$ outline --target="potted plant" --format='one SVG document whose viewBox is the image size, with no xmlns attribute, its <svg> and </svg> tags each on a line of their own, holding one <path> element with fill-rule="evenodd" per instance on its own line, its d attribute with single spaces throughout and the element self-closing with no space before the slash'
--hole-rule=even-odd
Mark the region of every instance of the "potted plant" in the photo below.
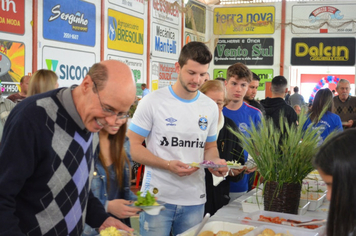
<svg viewBox="0 0 356 236">
<path fill-rule="evenodd" d="M 319 149 L 319 139 L 318 128 L 313 128 L 310 126 L 304 131 L 303 126 L 306 121 L 307 117 L 302 115 L 299 118 L 298 125 L 289 125 L 282 114 L 278 123 L 281 128 L 277 128 L 271 119 L 262 118 L 261 122 L 258 126 L 253 125 L 246 136 L 240 132 L 235 131 L 230 129 L 239 139 L 243 148 L 252 156 L 257 165 L 260 176 L 260 180 L 263 179 L 264 185 L 263 193 L 264 205 L 265 210 L 296 214 L 298 211 L 302 182 L 302 180 L 313 170 L 312 159 Z M 325 113 L 323 111 L 319 118 Z"/>
</svg>

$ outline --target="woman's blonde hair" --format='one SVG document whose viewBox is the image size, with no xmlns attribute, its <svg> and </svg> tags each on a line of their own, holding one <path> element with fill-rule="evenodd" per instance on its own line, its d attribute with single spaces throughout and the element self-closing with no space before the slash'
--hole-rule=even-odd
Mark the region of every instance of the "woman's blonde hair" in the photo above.
<svg viewBox="0 0 356 236">
<path fill-rule="evenodd" d="M 224 100 L 225 106 L 227 103 L 226 95 L 226 91 L 225 87 L 224 82 L 223 82 L 219 80 L 208 80 L 199 88 L 200 92 L 204 93 L 205 94 L 209 91 L 219 91 L 224 92 Z"/>
<path fill-rule="evenodd" d="M 32 76 L 29 83 L 27 95 L 28 97 L 37 94 L 46 92 L 55 89 L 57 84 L 58 79 L 57 75 L 53 71 L 44 69 L 39 69 L 41 70 L 36 71 Z"/>
</svg>

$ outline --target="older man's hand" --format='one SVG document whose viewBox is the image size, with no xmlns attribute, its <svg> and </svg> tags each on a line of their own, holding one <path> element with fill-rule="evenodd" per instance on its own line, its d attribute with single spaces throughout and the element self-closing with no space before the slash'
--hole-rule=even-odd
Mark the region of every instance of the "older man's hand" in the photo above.
<svg viewBox="0 0 356 236">
<path fill-rule="evenodd" d="M 119 220 L 116 219 L 112 217 L 108 217 L 103 223 L 100 227 L 99 230 L 99 231 L 103 230 L 108 227 L 112 226 L 118 229 L 119 229 L 132 232 L 135 230 L 131 228 L 126 225 Z"/>
</svg>

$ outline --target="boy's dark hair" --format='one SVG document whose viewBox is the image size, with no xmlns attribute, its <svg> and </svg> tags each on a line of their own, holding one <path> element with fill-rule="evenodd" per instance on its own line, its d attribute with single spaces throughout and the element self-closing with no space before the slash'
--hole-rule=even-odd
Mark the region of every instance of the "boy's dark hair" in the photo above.
<svg viewBox="0 0 356 236">
<path fill-rule="evenodd" d="M 178 61 L 180 67 L 184 67 L 183 66 L 188 63 L 186 62 L 190 59 L 199 63 L 203 65 L 209 64 L 210 63 L 212 59 L 212 55 L 209 49 L 204 43 L 198 42 L 190 42 L 184 46 L 181 51 L 180 54 Z"/>
<path fill-rule="evenodd" d="M 228 67 L 227 72 L 227 77 L 226 79 L 228 82 L 231 77 L 235 77 L 238 80 L 245 79 L 249 84 L 252 80 L 252 72 L 249 70 L 247 66 L 242 63 L 236 63 Z"/>
<path fill-rule="evenodd" d="M 273 78 L 271 83 L 272 93 L 279 94 L 285 93 L 285 88 L 286 88 L 288 83 L 285 77 L 278 75 L 280 76 L 276 76 Z"/>
</svg>

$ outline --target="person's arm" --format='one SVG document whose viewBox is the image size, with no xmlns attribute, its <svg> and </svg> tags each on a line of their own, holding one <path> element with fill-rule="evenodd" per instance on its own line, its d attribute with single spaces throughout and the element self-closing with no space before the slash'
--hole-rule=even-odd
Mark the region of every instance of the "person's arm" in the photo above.
<svg viewBox="0 0 356 236">
<path fill-rule="evenodd" d="M 130 147 L 131 156 L 133 160 L 144 165 L 150 166 L 166 170 L 174 173 L 180 176 L 184 176 L 189 175 L 198 170 L 196 168 L 189 168 L 189 165 L 177 160 L 167 160 L 154 155 L 146 148 L 142 144 L 146 137 L 140 135 L 136 133 L 131 130 L 128 130 L 127 135 L 129 137 L 131 148 Z"/>
<path fill-rule="evenodd" d="M 14 114 L 10 115 L 7 121 L 8 123 L 5 127 L 1 142 L 2 144 L 0 150 L 0 174 L 1 172 L 0 182 L 0 235 L 22 236 L 24 234 L 19 227 L 19 220 L 15 215 L 17 202 L 16 198 L 23 188 L 28 178 L 30 178 L 36 167 L 36 156 L 35 151 L 39 144 L 36 141 L 36 127 L 32 124 L 30 118 L 21 119 L 21 122 L 14 118 Z"/>
<path fill-rule="evenodd" d="M 99 199 L 94 196 L 91 190 L 90 190 L 87 204 L 87 208 L 86 219 L 85 223 L 86 223 L 93 228 L 99 228 L 103 223 L 109 216 L 106 212 L 103 205 L 102 204 L 99 200 Z"/>
</svg>

